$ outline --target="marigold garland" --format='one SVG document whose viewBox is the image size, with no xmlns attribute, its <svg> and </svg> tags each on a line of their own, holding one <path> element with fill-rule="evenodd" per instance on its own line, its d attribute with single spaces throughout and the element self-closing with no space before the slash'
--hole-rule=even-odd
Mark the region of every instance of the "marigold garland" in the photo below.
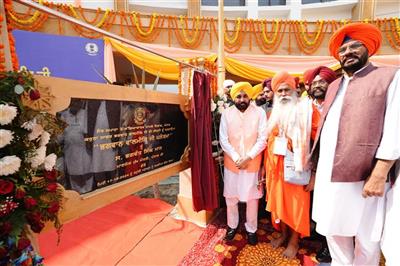
<svg viewBox="0 0 400 266">
<path fill-rule="evenodd" d="M 125 23 L 127 27 L 129 32 L 138 40 L 142 42 L 154 42 L 154 41 L 159 35 L 164 25 L 165 17 L 163 16 L 158 16 L 157 21 L 156 19 L 156 24 L 151 32 L 151 34 L 141 34 L 141 33 L 143 26 L 142 26 L 140 18 L 135 21 L 135 20 L 132 13 L 128 14 L 123 13 L 119 16 L 123 15 L 123 20 Z M 130 26 L 126 17 L 127 14 L 130 22 Z"/>
<path fill-rule="evenodd" d="M 123 37 L 125 28 L 137 41 L 152 43 L 157 39 L 163 30 L 168 30 L 168 45 L 171 46 L 173 34 L 182 48 L 196 49 L 202 44 L 206 31 L 209 35 L 209 48 L 212 49 L 214 39 L 218 40 L 216 18 L 194 17 L 190 27 L 188 22 L 189 18 L 185 16 L 168 16 L 157 14 L 149 15 L 149 26 L 143 26 L 141 16 L 138 12 L 128 13 L 97 9 L 92 19 L 86 19 L 85 10 L 81 7 L 75 8 L 71 5 L 49 3 L 51 2 L 38 1 L 44 5 L 108 31 L 114 25 L 115 19 L 119 16 L 119 34 Z M 249 37 L 248 44 L 251 52 L 253 44 L 252 35 L 254 35 L 255 42 L 261 51 L 267 54 L 274 54 L 282 43 L 284 36 L 288 34 L 288 54 L 292 53 L 291 35 L 294 35 L 298 49 L 303 53 L 309 55 L 314 54 L 319 48 L 327 33 L 330 34 L 351 21 L 345 19 L 328 21 L 322 20 L 316 22 L 298 21 L 261 20 L 243 19 L 238 18 L 233 21 L 224 20 L 226 30 L 224 35 L 225 43 L 225 51 L 232 53 L 239 51 L 243 45 L 247 33 Z M 15 28 L 31 31 L 38 31 L 48 20 L 48 15 L 42 12 L 34 11 L 30 8 L 26 12 L 16 13 L 13 9 L 12 1 L 6 0 L 5 5 L 8 24 Z M 379 27 L 391 47 L 397 51 L 400 49 L 400 22 L 398 17 L 387 19 L 366 20 L 362 22 L 375 24 Z M 72 28 L 81 36 L 88 38 L 101 38 L 102 35 L 76 25 L 72 23 Z M 62 23 L 58 19 L 58 33 L 63 34 L 66 23 Z M 233 29 L 229 30 L 228 23 L 234 23 Z M 315 30 L 309 31 L 311 25 L 315 25 Z"/>
<path fill-rule="evenodd" d="M 240 30 L 241 32 L 242 27 L 241 25 L 242 23 L 240 18 L 237 18 L 235 24 L 234 29 L 232 34 L 233 36 L 234 37 L 230 36 L 228 27 L 226 18 L 224 21 L 225 30 L 224 35 L 225 42 L 226 42 L 231 45 L 233 45 L 237 42 L 239 35 Z"/>
<path fill-rule="evenodd" d="M 261 23 L 262 35 L 265 43 L 270 44 L 275 44 L 278 36 L 278 34 L 280 27 L 280 21 L 276 19 L 274 21 L 275 27 L 271 26 L 276 29 L 273 31 L 271 28 L 271 32 L 273 35 L 271 39 L 272 40 L 269 40 L 266 31 L 267 25 L 266 27 L 267 21 L 265 20 L 261 21 Z"/>
<path fill-rule="evenodd" d="M 324 23 L 321 28 L 319 36 L 317 33 L 315 33 L 317 38 L 315 38 L 315 40 L 311 42 L 307 41 L 304 37 L 304 33 L 303 31 L 303 35 L 301 30 L 299 30 L 299 26 L 300 22 L 296 21 L 295 21 L 289 25 L 293 28 L 292 29 L 294 28 L 295 38 L 299 48 L 302 52 L 308 55 L 314 54 L 316 50 L 319 49 L 323 39 L 324 39 L 324 35 L 327 29 L 328 24 Z"/>
<path fill-rule="evenodd" d="M 272 43 L 265 42 L 265 41 L 262 35 L 262 29 L 260 29 L 260 25 L 259 21 L 255 21 L 257 22 L 251 24 L 252 29 L 250 30 L 252 31 L 254 36 L 257 44 L 261 51 L 262 51 L 267 54 L 272 54 L 276 52 L 276 51 L 280 46 L 282 42 L 287 25 L 286 21 L 279 23 L 279 28 L 277 29 L 279 38 Z"/>
<path fill-rule="evenodd" d="M 11 19 L 19 23 L 20 24 L 30 24 L 35 23 L 38 18 L 40 17 L 41 13 L 40 11 L 36 10 L 32 16 L 28 19 L 19 19 L 14 13 L 12 9 L 7 9 L 7 12 Z M 39 4 L 43 4 L 43 0 L 39 0 Z"/>
<path fill-rule="evenodd" d="M 142 26 L 139 13 L 135 12 L 132 12 L 132 14 L 135 26 L 140 35 L 145 36 L 147 37 L 153 33 L 154 27 L 156 23 L 158 16 L 157 14 L 153 13 L 150 19 L 150 21 L 147 32 L 142 29 Z"/>
<path fill-rule="evenodd" d="M 7 28 L 6 28 L 8 35 L 9 44 L 11 59 L 12 67 L 14 71 L 17 71 L 19 69 L 19 65 L 18 58 L 16 53 L 15 44 L 15 40 L 12 34 L 12 26 L 9 22 L 9 19 L 12 17 L 6 16 Z M 12 1 L 10 0 L 5 0 L 4 2 L 6 9 L 11 7 L 12 9 Z"/>
<path fill-rule="evenodd" d="M 194 49 L 198 47 L 201 43 L 202 39 L 203 40 L 207 25 L 208 25 L 208 21 L 206 20 L 201 20 L 201 22 L 198 29 L 196 31 L 196 23 L 193 23 L 192 27 L 193 37 L 191 40 L 188 40 L 183 33 L 183 27 L 179 27 L 178 20 L 177 22 L 177 17 L 174 17 L 170 16 L 169 18 L 168 16 L 169 23 L 169 27 L 172 27 L 176 37 L 181 46 L 182 46 L 186 48 Z M 196 32 L 198 33 L 196 36 Z"/>
<path fill-rule="evenodd" d="M 299 21 L 300 25 L 300 30 L 301 36 L 304 42 L 309 46 L 314 46 L 319 39 L 320 37 L 325 23 L 324 20 L 319 20 L 318 23 L 318 29 L 313 33 L 309 33 L 308 30 L 307 23 L 303 21 Z M 313 40 L 309 40 L 310 37 Z"/>
<path fill-rule="evenodd" d="M 200 22 L 200 18 L 198 16 L 193 19 L 192 22 L 192 29 L 189 33 L 188 30 L 188 21 L 187 17 L 183 18 L 183 16 L 179 16 L 179 25 L 185 42 L 191 45 L 198 40 L 199 36 L 197 35 L 199 35 L 200 25 L 199 27 Z"/>
<path fill-rule="evenodd" d="M 0 44 L 0 72 L 4 72 L 6 70 L 5 59 L 5 55 L 4 48 L 5 48 L 3 44 Z M 2 23 L 4 19 L 4 18 L 0 13 L 0 35 L 1 33 L 2 27 Z"/>
<path fill-rule="evenodd" d="M 100 8 L 96 9 L 96 13 L 93 19 L 92 20 L 88 20 L 86 17 L 84 11 L 83 13 L 83 9 L 80 5 L 78 8 L 79 9 L 80 17 L 83 18 L 84 21 L 89 24 L 94 24 L 98 19 L 98 18 L 102 11 Z"/>
<path fill-rule="evenodd" d="M 103 15 L 103 16 L 99 22 L 95 25 L 92 25 L 99 28 L 101 28 L 106 21 L 109 15 L 110 11 L 109 9 L 106 9 Z M 73 17 L 77 18 L 75 19 L 80 19 L 73 6 L 72 5 L 68 5 L 69 8 Z M 87 23 L 92 24 L 88 22 L 87 22 L 84 17 L 84 19 Z"/>
<path fill-rule="evenodd" d="M 226 39 L 227 34 L 229 37 L 229 33 L 226 32 L 227 30 L 225 32 L 224 38 L 225 40 L 225 45 L 224 49 L 226 52 L 233 53 L 237 52 L 242 46 L 242 45 L 244 38 L 246 32 L 247 34 L 247 29 L 248 27 L 246 21 L 244 21 L 244 27 L 240 26 L 241 34 L 238 34 L 238 39 L 237 37 L 234 43 L 232 39 L 228 41 Z M 213 17 L 210 20 L 210 26 L 212 27 L 212 31 L 218 42 L 218 34 L 216 28 L 216 21 Z M 235 31 L 238 30 L 237 23 L 236 26 L 233 32 L 237 32 Z M 225 26 L 226 28 L 226 23 Z"/>
<path fill-rule="evenodd" d="M 385 35 L 390 45 L 393 49 L 400 50 L 400 40 L 397 38 L 396 40 L 397 34 L 398 33 L 393 32 L 393 27 L 391 27 L 391 23 L 387 20 L 385 18 L 384 23 L 385 27 L 383 31 L 385 32 Z"/>
</svg>

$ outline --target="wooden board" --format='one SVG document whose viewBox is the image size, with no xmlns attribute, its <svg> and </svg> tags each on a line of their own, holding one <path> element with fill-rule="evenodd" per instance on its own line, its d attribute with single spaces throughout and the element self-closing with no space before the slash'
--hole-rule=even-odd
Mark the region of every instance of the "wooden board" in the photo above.
<svg viewBox="0 0 400 266">
<path fill-rule="evenodd" d="M 41 102 L 35 102 L 36 105 L 40 104 L 44 106 L 49 105 L 48 112 L 54 114 L 67 108 L 72 98 L 111 100 L 159 103 L 176 104 L 180 106 L 184 111 L 189 99 L 185 96 L 169 93 L 145 90 L 143 89 L 119 86 L 59 78 L 39 76 L 34 76 L 41 88 Z M 181 161 L 170 164 L 157 169 L 123 181 L 94 191 L 83 195 L 71 190 L 65 190 L 65 202 L 60 217 L 62 223 L 76 219 L 95 210 L 152 185 L 189 167 L 187 151 L 182 156 Z M 33 104 L 28 102 L 27 105 Z M 184 117 L 187 117 L 187 112 Z"/>
</svg>

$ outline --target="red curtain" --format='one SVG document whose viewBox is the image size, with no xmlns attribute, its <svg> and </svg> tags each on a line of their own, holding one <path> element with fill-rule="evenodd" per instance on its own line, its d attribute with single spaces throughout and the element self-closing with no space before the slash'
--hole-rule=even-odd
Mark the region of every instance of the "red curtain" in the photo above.
<svg viewBox="0 0 400 266">
<path fill-rule="evenodd" d="M 210 211 L 218 207 L 218 203 L 217 182 L 214 170 L 214 161 L 212 157 L 211 128 L 211 110 L 210 103 L 211 99 L 210 82 L 210 76 L 207 74 L 195 71 L 193 78 L 193 95 L 191 103 L 190 133 L 191 155 L 192 194 L 194 211 L 208 210 Z"/>
</svg>

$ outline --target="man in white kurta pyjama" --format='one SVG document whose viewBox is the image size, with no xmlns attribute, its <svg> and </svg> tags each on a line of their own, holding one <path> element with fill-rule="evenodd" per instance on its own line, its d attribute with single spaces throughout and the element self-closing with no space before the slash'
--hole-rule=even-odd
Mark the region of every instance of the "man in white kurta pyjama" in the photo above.
<svg viewBox="0 0 400 266">
<path fill-rule="evenodd" d="M 258 199 L 262 197 L 262 191 L 258 185 L 259 170 L 261 163 L 261 153 L 264 149 L 266 145 L 266 115 L 264 110 L 254 104 L 250 104 L 250 100 L 252 92 L 252 86 L 247 82 L 239 82 L 234 85 L 231 90 L 231 96 L 235 104 L 224 111 L 221 118 L 220 131 L 220 142 L 221 146 L 224 151 L 224 197 L 226 198 L 227 210 L 227 218 L 228 230 L 225 239 L 229 241 L 234 237 L 239 223 L 238 202 L 246 202 L 246 221 L 245 225 L 249 244 L 255 245 L 257 242 L 257 237 L 255 233 L 257 229 Z"/>
<path fill-rule="evenodd" d="M 378 34 L 379 30 L 371 29 L 372 25 L 354 25 L 350 24 L 333 35 L 330 44 L 331 54 L 335 56 L 340 62 L 344 71 L 344 76 L 340 81 L 335 83 L 338 87 L 337 92 L 328 108 L 320 133 L 319 144 L 319 157 L 316 177 L 312 217 L 317 223 L 317 231 L 321 234 L 326 236 L 332 259 L 332 265 L 378 265 L 380 257 L 380 242 L 384 225 L 386 194 L 390 185 L 386 180 L 389 171 L 394 162 L 400 158 L 400 71 L 395 69 L 382 70 L 373 66 L 368 62 L 368 58 L 379 48 L 380 40 Z M 372 105 L 375 98 L 382 97 L 384 110 L 382 134 L 374 156 L 375 163 L 366 180 L 337 182 L 333 177 L 333 172 L 338 170 L 341 157 L 350 162 L 365 155 L 361 152 L 350 154 L 341 153 L 337 151 L 344 142 L 353 140 L 349 127 L 344 127 L 342 121 L 344 110 L 350 111 L 359 107 L 347 104 L 349 95 L 357 95 L 368 93 L 359 100 L 361 105 Z M 362 84 L 369 76 L 374 77 L 378 71 L 382 75 L 392 75 L 387 81 L 386 95 L 374 95 L 375 89 L 367 84 L 359 89 L 365 92 L 355 92 L 357 84 Z M 399 215 L 399 206 L 393 209 L 393 218 L 388 212 L 385 231 L 389 232 L 394 229 L 393 222 L 394 216 Z M 363 148 L 367 151 L 374 144 L 366 143 L 349 143 Z M 392 188 L 392 196 L 397 195 L 397 199 L 393 199 L 392 205 L 400 204 L 398 191 Z M 369 39 L 359 35 L 360 31 L 372 32 Z M 365 124 L 365 131 L 370 130 L 369 125 Z M 370 111 L 381 106 L 371 106 Z M 341 42 L 335 44 L 338 38 L 342 38 Z M 357 171 L 357 165 L 352 169 Z M 347 173 L 352 174 L 351 168 Z"/>
</svg>

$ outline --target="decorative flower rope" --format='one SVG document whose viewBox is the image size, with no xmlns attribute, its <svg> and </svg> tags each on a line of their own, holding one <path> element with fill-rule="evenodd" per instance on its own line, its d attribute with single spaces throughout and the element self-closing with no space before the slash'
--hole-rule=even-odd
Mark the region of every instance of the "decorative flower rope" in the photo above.
<svg viewBox="0 0 400 266">
<path fill-rule="evenodd" d="M 103 15 L 103 16 L 99 22 L 95 25 L 92 25 L 99 28 L 101 28 L 106 21 L 109 15 L 110 11 L 109 9 L 106 9 Z M 80 19 L 73 6 L 72 5 L 68 5 L 72 15 L 77 19 Z M 90 22 L 88 22 L 84 19 L 88 24 Z"/>
<path fill-rule="evenodd" d="M 274 21 L 275 27 L 271 26 L 276 29 L 274 30 L 271 29 L 271 33 L 273 30 L 273 37 L 269 40 L 266 32 L 267 24 L 266 26 L 267 22 L 266 20 L 261 21 L 261 29 L 263 38 L 265 43 L 270 44 L 275 44 L 278 36 L 278 33 L 280 29 L 280 24 L 281 24 L 279 20 L 275 19 Z"/>
<path fill-rule="evenodd" d="M 144 31 L 141 23 L 140 14 L 136 12 L 132 12 L 132 15 L 136 29 L 139 33 L 141 35 L 146 37 L 152 34 L 158 18 L 158 15 L 154 13 L 151 16 L 149 26 L 147 31 Z"/>
<path fill-rule="evenodd" d="M 276 51 L 280 46 L 284 37 L 287 26 L 287 21 L 282 21 L 284 22 L 279 23 L 279 27 L 277 35 L 278 37 L 276 41 L 272 43 L 265 42 L 264 36 L 262 36 L 262 28 L 260 31 L 260 23 L 253 23 L 251 24 L 252 28 L 251 31 L 252 31 L 255 38 L 257 44 L 261 51 L 262 51 L 266 54 L 272 54 L 276 52 Z"/>
<path fill-rule="evenodd" d="M 231 45 L 233 45 L 238 42 L 237 41 L 242 28 L 241 23 L 241 18 L 237 18 L 235 24 L 233 32 L 234 33 L 230 36 L 226 18 L 224 21 L 225 27 L 224 37 L 226 42 Z"/>
<path fill-rule="evenodd" d="M 41 12 L 37 10 L 34 13 L 30 18 L 26 19 L 21 19 L 17 17 L 14 13 L 13 9 L 9 9 L 8 7 L 7 12 L 7 13 L 11 18 L 13 20 L 20 24 L 30 24 L 35 23 L 37 19 L 41 16 Z M 39 0 L 39 4 L 43 4 L 43 0 Z"/>
<path fill-rule="evenodd" d="M 114 11 L 97 9 L 91 20 L 87 18 L 87 11 L 80 7 L 75 9 L 72 5 L 50 3 L 40 0 L 39 3 L 100 28 L 107 30 L 116 25 L 115 21 L 118 17 L 119 34 L 123 37 L 125 32 L 129 32 L 136 41 L 151 43 L 156 41 L 162 32 L 166 32 L 168 36 L 168 46 L 172 45 L 175 39 L 182 48 L 195 49 L 203 44 L 205 33 L 208 32 L 209 49 L 213 49 L 213 41 L 218 39 L 216 18 L 198 17 L 193 18 L 191 24 L 187 16 L 167 16 L 154 13 L 147 17 L 137 12 L 127 13 L 120 11 Z M 245 42 L 246 36 L 248 36 L 248 50 L 251 51 L 253 47 L 253 38 L 261 51 L 266 54 L 274 54 L 281 46 L 283 41 L 287 42 L 286 47 L 290 55 L 293 47 L 291 40 L 293 35 L 298 48 L 300 52 L 309 55 L 314 54 L 321 46 L 326 34 L 330 34 L 351 21 L 345 19 L 328 21 L 323 19 L 316 22 L 305 21 L 255 20 L 238 18 L 232 21 L 224 20 L 225 31 L 224 37 L 225 41 L 225 51 L 232 53 L 239 51 Z M 14 28 L 37 32 L 48 20 L 48 15 L 39 11 L 34 11 L 30 8 L 23 12 L 14 12 L 12 1 L 6 0 L 5 5 L 8 25 Z M 386 19 L 363 20 L 363 22 L 377 25 L 381 30 L 389 45 L 397 52 L 400 48 L 400 22 L 398 17 Z M 64 34 L 66 25 L 71 25 L 78 35 L 88 38 L 101 38 L 103 35 L 70 23 L 63 23 L 58 19 L 58 34 Z M 148 26 L 142 25 L 144 17 L 148 18 Z M 284 41 L 284 35 L 288 36 Z"/>
<path fill-rule="evenodd" d="M 188 30 L 188 19 L 187 17 L 179 16 L 179 25 L 185 42 L 191 45 L 196 42 L 199 38 L 200 23 L 200 19 L 198 16 L 193 19 L 192 22 L 192 29 L 189 33 Z"/>
</svg>

